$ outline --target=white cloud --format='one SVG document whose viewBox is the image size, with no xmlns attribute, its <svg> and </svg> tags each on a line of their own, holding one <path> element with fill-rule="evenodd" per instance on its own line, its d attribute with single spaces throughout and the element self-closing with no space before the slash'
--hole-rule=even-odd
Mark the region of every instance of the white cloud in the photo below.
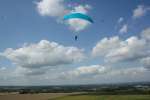
<svg viewBox="0 0 150 100">
<path fill-rule="evenodd" d="M 21 67 L 17 67 L 16 69 L 8 68 L 4 70 L 0 70 L 0 76 L 1 82 L 0 80 L 0 85 L 41 85 L 50 85 L 50 84 L 54 85 L 59 84 L 59 85 L 66 84 L 80 84 L 85 83 L 83 84 L 96 83 L 109 83 L 121 81 L 125 82 L 130 81 L 150 80 L 149 79 L 149 73 L 148 70 L 142 67 L 122 68 L 112 68 L 112 66 L 106 67 L 107 66 L 97 65 L 91 65 L 87 66 L 83 66 L 67 69 L 52 71 L 54 70 L 45 69 L 47 72 L 43 74 L 43 69 L 38 70 L 38 69 L 33 70 L 32 68 L 31 70 Z M 148 78 L 144 78 L 147 77 L 148 77 Z M 35 72 L 32 72 L 33 71 Z"/>
<path fill-rule="evenodd" d="M 91 81 L 97 79 L 95 80 L 100 80 L 100 78 L 106 79 L 113 78 L 111 77 L 116 78 L 121 77 L 122 79 L 125 75 L 126 78 L 132 78 L 130 77 L 136 78 L 143 74 L 147 73 L 149 71 L 146 68 L 142 67 L 135 67 L 119 68 L 114 68 L 111 66 L 108 67 L 100 65 L 92 65 L 88 66 L 82 66 L 72 69 L 72 70 L 61 73 L 59 76 L 60 79 L 74 80 L 78 80 L 78 81 L 82 80 L 87 81 L 85 80 Z"/>
<path fill-rule="evenodd" d="M 136 9 L 133 10 L 133 18 L 139 18 L 145 15 L 150 9 L 149 7 L 145 7 L 144 5 L 138 5 Z"/>
<path fill-rule="evenodd" d="M 64 5 L 64 0 L 40 0 L 40 1 L 36 3 L 37 7 L 37 9 L 40 15 L 44 16 L 48 16 L 57 17 L 64 15 L 64 12 L 65 14 L 67 10 Z"/>
<path fill-rule="evenodd" d="M 146 40 L 147 40 L 147 46 L 146 44 L 147 50 L 146 49 L 147 52 L 146 57 L 142 58 L 140 62 L 144 65 L 142 66 L 146 66 L 146 68 L 150 68 L 150 27 L 149 27 L 145 29 L 141 32 L 141 37 Z M 144 52 L 145 52 L 145 51 L 144 50 Z"/>
<path fill-rule="evenodd" d="M 110 51 L 106 56 L 106 58 L 107 60 L 112 62 L 121 61 L 133 61 L 138 59 L 146 55 L 147 52 L 145 51 L 146 45 L 146 44 L 145 40 L 139 39 L 136 37 L 131 37 L 126 40 L 121 42 L 120 41 L 120 46 L 117 48 L 113 50 L 115 51 Z M 146 52 L 143 52 L 144 51 Z"/>
<path fill-rule="evenodd" d="M 148 28 L 146 28 L 146 29 L 142 31 L 141 36 L 146 39 L 149 40 L 150 40 L 150 27 Z"/>
<path fill-rule="evenodd" d="M 104 57 L 105 61 L 113 62 L 128 61 L 133 61 L 144 57 L 149 54 L 149 53 L 148 49 L 149 51 L 148 42 L 144 39 L 140 39 L 137 37 L 134 36 L 130 37 L 128 39 L 124 40 L 119 39 L 119 37 L 112 37 L 108 39 L 109 38 L 105 38 L 98 42 L 95 47 L 94 47 L 92 51 L 92 55 L 95 56 Z"/>
<path fill-rule="evenodd" d="M 145 66 L 147 67 L 145 68 L 150 68 L 150 54 L 149 56 L 142 59 L 141 58 L 141 63 Z"/>
<path fill-rule="evenodd" d="M 92 65 L 90 66 L 81 66 L 72 70 L 67 72 L 63 72 L 60 76 L 60 78 L 74 78 L 84 76 L 84 77 L 88 76 L 88 77 L 92 76 L 93 78 L 93 74 L 95 77 L 95 75 L 100 74 L 104 74 L 105 73 L 107 68 L 103 66 L 99 65 Z"/>
<path fill-rule="evenodd" d="M 50 71 L 48 70 L 52 68 L 47 67 L 35 68 L 28 68 L 20 66 L 16 66 L 16 67 L 13 73 L 17 75 L 16 76 L 22 77 L 27 76 L 39 76 L 45 74 L 46 74 L 47 71 Z"/>
<path fill-rule="evenodd" d="M 87 5 L 83 5 L 75 6 L 74 9 L 70 12 L 74 13 L 76 12 L 80 13 L 87 14 L 88 12 L 91 8 L 91 6 L 86 4 Z"/>
<path fill-rule="evenodd" d="M 124 34 L 122 33 L 127 33 L 128 29 L 128 25 L 126 24 L 124 24 L 119 31 L 119 33 Z"/>
<path fill-rule="evenodd" d="M 90 24 L 88 21 L 76 18 L 72 19 L 69 19 L 67 22 L 67 23 L 70 27 L 70 29 L 77 32 L 83 30 L 89 26 Z"/>
<path fill-rule="evenodd" d="M 118 19 L 118 23 L 120 23 L 124 21 L 124 19 L 125 18 L 121 17 Z"/>
<path fill-rule="evenodd" d="M 11 61 L 18 66 L 20 66 L 26 68 L 34 68 L 34 69 L 43 67 L 52 66 L 57 66 L 65 64 L 69 64 L 80 61 L 84 58 L 83 50 L 75 47 L 66 47 L 57 43 L 53 42 L 50 42 L 46 40 L 41 40 L 39 43 L 35 44 L 33 44 L 27 45 L 21 48 L 15 49 L 9 48 L 5 50 L 2 54 L 5 57 Z"/>
<path fill-rule="evenodd" d="M 104 56 L 105 55 L 111 50 L 118 47 L 120 44 L 119 45 L 120 41 L 120 40 L 118 36 L 114 36 L 116 37 L 106 38 L 104 38 L 98 42 L 94 48 L 93 47 L 92 54 L 94 56 Z"/>
<path fill-rule="evenodd" d="M 6 67 L 0 67 L 0 71 L 6 70 Z"/>
<path fill-rule="evenodd" d="M 146 68 L 142 67 L 130 67 L 132 68 L 128 68 L 118 69 L 112 70 L 108 73 L 110 73 L 110 75 L 115 75 L 115 76 L 119 75 L 120 77 L 120 75 L 125 76 L 123 75 L 130 77 L 134 77 L 132 76 L 137 77 L 135 76 L 140 75 L 148 71 Z"/>
</svg>

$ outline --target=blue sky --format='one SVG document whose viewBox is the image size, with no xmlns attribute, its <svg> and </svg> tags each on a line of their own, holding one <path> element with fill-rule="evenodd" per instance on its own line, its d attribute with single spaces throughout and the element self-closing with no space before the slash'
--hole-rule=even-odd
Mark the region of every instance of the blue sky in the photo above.
<svg viewBox="0 0 150 100">
<path fill-rule="evenodd" d="M 71 85 L 72 80 L 76 81 L 76 84 L 85 83 L 85 84 L 92 80 L 93 83 L 117 82 L 140 81 L 150 81 L 148 78 L 149 72 L 147 68 L 149 69 L 150 53 L 149 54 L 150 47 L 148 46 L 150 41 L 149 42 L 150 31 L 150 1 L 148 0 L 80 0 L 56 0 L 56 2 L 48 2 L 53 0 L 1 0 L 0 7 L 0 67 L 3 74 L 0 74 L 0 79 L 4 81 L 0 83 L 0 85 L 8 84 L 9 85 L 16 84 L 14 85 L 22 84 L 20 85 L 33 84 L 66 84 L 70 82 Z M 77 33 L 79 33 L 78 37 L 79 37 L 78 41 L 74 41 L 74 36 L 76 32 L 69 28 L 71 24 L 67 21 L 67 26 L 65 22 L 59 22 L 63 15 L 57 15 L 53 13 L 58 11 L 57 6 L 54 11 L 51 11 L 52 8 L 50 3 L 59 4 L 66 10 L 63 11 L 72 11 L 79 12 L 74 8 L 76 7 L 85 9 L 87 14 L 93 18 L 94 24 L 89 25 L 82 30 Z M 46 45 L 53 46 L 52 42 L 56 42 L 58 46 L 63 46 L 63 50 L 62 50 L 60 55 L 49 55 L 47 62 L 39 62 L 32 55 L 37 53 L 38 59 L 48 58 L 44 56 L 45 51 L 39 51 L 31 47 L 33 43 L 38 49 L 41 40 L 41 44 Z M 130 56 L 122 58 L 116 54 L 111 54 L 115 52 L 123 53 L 120 51 L 126 47 Z M 132 71 L 137 72 L 141 79 L 137 78 L 139 77 L 131 78 L 125 74 L 122 75 L 126 70 L 132 73 Z M 32 71 L 29 75 L 32 79 L 27 79 L 20 83 L 22 77 L 27 77 L 28 74 L 25 73 Z M 132 47 L 127 48 L 133 44 L 125 42 L 129 40 L 135 42 L 137 41 L 138 45 L 134 43 Z M 26 52 L 25 48 L 28 48 L 33 54 L 29 55 L 24 52 Z M 57 53 L 60 49 L 56 47 L 56 52 L 45 52 L 50 54 Z M 110 74 L 103 74 L 105 73 L 111 71 L 114 75 L 112 78 Z M 39 75 L 32 75 L 33 71 L 41 73 Z M 137 54 L 141 53 L 141 47 L 145 53 L 137 56 Z M 119 44 L 113 48 L 111 42 L 117 44 Z M 29 67 L 38 65 L 37 66 L 36 70 Z M 115 77 L 121 72 L 122 77 Z M 64 55 L 66 55 L 66 61 L 62 60 Z M 25 59 L 26 63 L 17 59 Z M 46 77 L 46 79 L 40 81 L 41 77 Z M 69 56 L 65 51 L 72 52 Z M 40 10 L 38 9 L 38 5 L 44 9 Z M 8 48 L 12 48 L 12 52 L 11 50 L 8 54 Z M 52 69 L 55 70 L 53 74 L 50 74 Z M 13 73 L 8 72 L 15 72 L 15 76 L 11 77 Z M 48 9 L 48 11 L 42 15 L 42 12 L 45 11 Z M 71 76 L 73 77 L 66 78 L 65 75 Z M 38 56 L 38 53 L 42 53 L 42 56 Z M 49 62 L 56 62 L 55 64 L 47 63 Z M 91 6 L 87 9 L 85 5 Z M 22 48 L 24 49 L 21 51 L 16 51 Z M 102 40 L 107 43 L 102 44 Z M 105 47 L 105 45 L 110 45 L 110 47 Z M 112 49 L 114 51 L 108 51 L 108 49 Z M 110 59 L 115 59 L 115 61 L 110 61 Z M 84 80 L 79 80 L 80 76 Z M 35 83 L 31 80 L 35 78 Z M 50 80 L 55 81 L 49 83 L 49 79 Z M 141 69 L 145 72 L 140 73 Z M 75 73 L 82 74 L 77 76 Z M 41 5 L 39 5 L 43 2 L 47 2 Z M 122 46 L 122 44 L 126 44 L 126 46 Z M 139 59 L 140 59 L 142 63 L 139 63 Z M 49 72 L 45 72 L 45 70 L 49 70 Z M 72 7 L 67 6 L 72 4 Z M 24 58 L 24 56 L 28 57 L 30 58 Z M 42 40 L 46 40 L 43 43 Z M 71 54 L 75 52 L 75 55 Z M 7 81 L 8 79 L 13 81 Z M 69 59 L 71 59 L 75 60 L 73 61 Z M 75 61 L 77 60 L 82 60 L 80 61 Z M 74 47 L 73 49 L 70 47 Z M 107 51 L 105 54 L 105 50 Z M 103 39 L 108 38 L 105 40 Z"/>
</svg>

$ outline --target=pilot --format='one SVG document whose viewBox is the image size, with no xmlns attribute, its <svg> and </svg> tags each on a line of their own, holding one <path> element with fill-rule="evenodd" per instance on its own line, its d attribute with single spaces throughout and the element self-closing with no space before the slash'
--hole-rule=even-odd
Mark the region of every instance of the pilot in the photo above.
<svg viewBox="0 0 150 100">
<path fill-rule="evenodd" d="M 75 39 L 76 42 L 78 38 L 78 37 L 76 34 Z"/>
</svg>

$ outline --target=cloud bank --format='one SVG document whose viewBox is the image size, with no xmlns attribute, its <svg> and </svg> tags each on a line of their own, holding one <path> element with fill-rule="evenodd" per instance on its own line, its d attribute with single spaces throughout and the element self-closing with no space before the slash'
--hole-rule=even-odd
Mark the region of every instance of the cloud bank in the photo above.
<svg viewBox="0 0 150 100">
<path fill-rule="evenodd" d="M 46 70 L 44 69 L 48 68 L 51 68 L 62 65 L 71 64 L 77 62 L 79 62 L 85 58 L 83 51 L 83 50 L 76 47 L 72 47 L 72 46 L 69 47 L 61 45 L 55 42 L 50 42 L 46 40 L 42 40 L 38 43 L 26 45 L 20 48 L 16 49 L 9 48 L 4 51 L 1 55 L 9 60 L 17 66 L 20 67 L 16 70 L 22 72 L 25 74 L 43 74 Z"/>
<path fill-rule="evenodd" d="M 115 82 L 140 81 L 149 81 L 150 67 L 150 42 L 149 36 L 150 34 L 149 27 L 140 32 L 139 36 L 132 36 L 125 39 L 120 38 L 119 36 L 107 37 L 100 39 L 92 49 L 91 56 L 88 56 L 88 59 L 84 60 L 85 56 L 87 59 L 87 55 L 85 55 L 84 50 L 73 46 L 65 46 L 55 42 L 51 42 L 46 40 L 41 40 L 40 42 L 23 45 L 22 47 L 16 49 L 8 48 L 3 52 L 0 53 L 1 57 L 5 57 L 7 59 L 11 61 L 14 67 L 10 68 L 0 65 L 0 78 L 1 80 L 0 84 L 4 84 L 8 79 L 10 84 L 37 84 L 36 82 L 40 82 L 39 84 L 43 84 L 43 82 L 47 84 L 64 84 L 74 84 L 74 81 L 76 84 L 83 83 Z M 98 60 L 97 64 L 95 64 L 95 60 L 99 59 Z M 87 60 L 89 61 L 87 65 Z"/>
</svg>

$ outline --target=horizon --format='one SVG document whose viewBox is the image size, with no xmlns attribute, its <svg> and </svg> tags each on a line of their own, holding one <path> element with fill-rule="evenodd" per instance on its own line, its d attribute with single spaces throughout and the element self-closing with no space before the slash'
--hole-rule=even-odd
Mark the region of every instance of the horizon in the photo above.
<svg viewBox="0 0 150 100">
<path fill-rule="evenodd" d="M 51 87 L 56 86 L 84 86 L 97 85 L 95 86 L 99 85 L 97 86 L 106 85 L 116 85 L 129 84 L 127 85 L 132 84 L 132 85 L 135 84 L 137 85 L 138 83 L 138 85 L 143 84 L 150 84 L 150 82 L 148 81 L 143 82 L 145 81 L 141 82 L 122 82 L 118 83 L 120 82 L 114 83 L 100 83 L 86 84 L 87 83 L 83 84 L 85 83 L 81 84 L 59 84 L 53 85 L 55 84 L 50 85 L 46 84 L 48 85 L 0 85 L 0 87 L 33 87 L 31 86 L 35 87 L 42 86 L 40 87 L 44 87 L 51 86 L 49 87 L 53 86 Z"/>
</svg>

